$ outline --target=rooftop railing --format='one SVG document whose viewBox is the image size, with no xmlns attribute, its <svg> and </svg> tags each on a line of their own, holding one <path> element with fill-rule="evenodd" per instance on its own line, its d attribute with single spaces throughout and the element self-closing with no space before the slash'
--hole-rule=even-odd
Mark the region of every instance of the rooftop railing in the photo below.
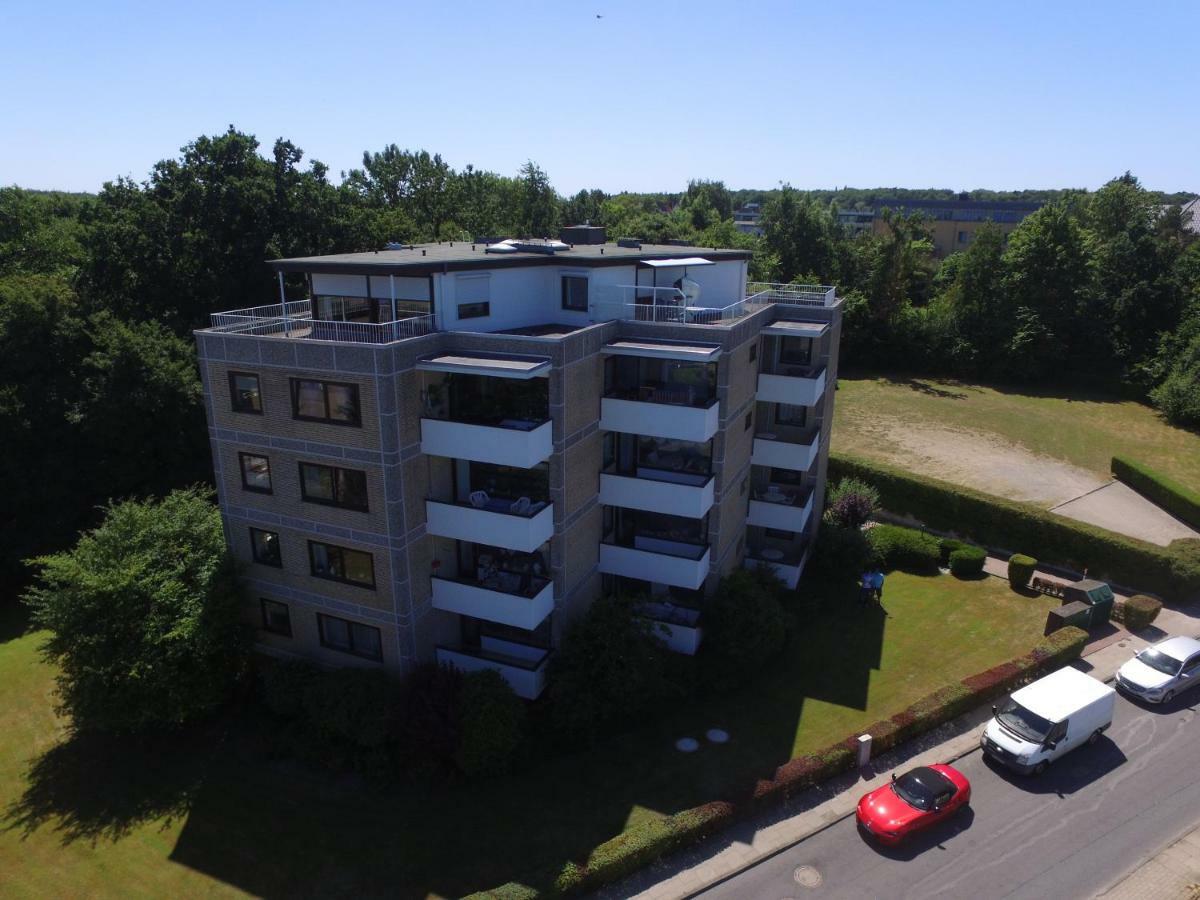
<svg viewBox="0 0 1200 900">
<path fill-rule="evenodd" d="M 653 287 L 633 285 L 615 285 L 591 304 L 592 318 L 600 322 L 614 319 L 679 324 L 717 325 L 732 321 L 750 313 L 768 300 L 756 296 L 746 297 L 729 304 L 720 304 L 697 299 L 689 299 L 683 291 L 674 287 Z"/>
<path fill-rule="evenodd" d="M 311 302 L 305 300 L 236 310 L 210 315 L 211 330 L 226 333 L 369 344 L 389 343 L 428 334 L 437 330 L 433 315 L 417 315 L 381 323 L 312 319 Z"/>
<path fill-rule="evenodd" d="M 836 300 L 836 287 L 827 285 L 784 284 L 778 283 L 749 282 L 747 286 L 747 295 L 764 298 L 760 302 L 798 305 L 819 306 L 832 306 Z"/>
</svg>

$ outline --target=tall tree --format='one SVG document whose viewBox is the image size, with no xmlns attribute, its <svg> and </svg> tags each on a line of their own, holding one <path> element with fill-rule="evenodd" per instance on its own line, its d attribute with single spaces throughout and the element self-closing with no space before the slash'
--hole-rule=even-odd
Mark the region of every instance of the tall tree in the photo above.
<svg viewBox="0 0 1200 900">
<path fill-rule="evenodd" d="M 560 218 L 559 200 L 545 172 L 531 160 L 523 165 L 519 173 L 520 189 L 520 201 L 518 225 L 522 236 L 535 237 L 556 236 Z"/>
</svg>

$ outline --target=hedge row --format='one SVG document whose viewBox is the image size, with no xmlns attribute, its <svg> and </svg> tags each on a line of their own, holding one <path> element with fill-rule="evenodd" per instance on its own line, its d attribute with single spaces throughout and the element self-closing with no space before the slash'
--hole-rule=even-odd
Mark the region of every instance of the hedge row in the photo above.
<svg viewBox="0 0 1200 900">
<path fill-rule="evenodd" d="M 1111 461 L 1112 472 L 1115 477 L 1146 498 L 1195 528 L 1200 528 L 1200 494 L 1156 471 L 1128 457 L 1114 456 Z"/>
<path fill-rule="evenodd" d="M 1167 548 L 1125 537 L 1094 526 L 1060 517 L 1030 504 L 1015 502 L 938 480 L 916 476 L 893 467 L 839 454 L 830 454 L 829 478 L 859 477 L 878 487 L 883 506 L 895 515 L 911 515 L 932 528 L 969 534 L 974 540 L 986 546 L 1016 548 L 1037 553 L 1040 558 L 1081 570 L 1088 569 L 1093 577 L 1141 586 L 1164 596 L 1183 599 L 1200 590 L 1200 540 L 1177 541 Z"/>
<path fill-rule="evenodd" d="M 703 839 L 742 816 L 794 796 L 820 782 L 854 767 L 858 734 L 869 733 L 872 737 L 875 756 L 1005 693 L 1030 676 L 1060 666 L 1079 656 L 1088 640 L 1087 632 L 1069 625 L 1040 640 L 1030 652 L 926 696 L 891 718 L 881 721 L 815 753 L 793 759 L 778 768 L 772 779 L 759 781 L 749 801 L 736 805 L 726 802 L 712 802 L 661 819 L 646 821 L 597 847 L 583 864 L 567 863 L 554 881 L 554 894 L 570 894 L 592 890 L 620 878 L 665 855 Z M 538 896 L 537 892 L 523 885 L 513 883 L 472 895 L 465 900 L 524 900 Z"/>
<path fill-rule="evenodd" d="M 936 572 L 940 561 L 939 541 L 936 537 L 915 529 L 895 525 L 879 524 L 867 530 L 868 540 L 875 552 L 879 565 L 887 571 L 898 570 L 919 574 Z"/>
</svg>

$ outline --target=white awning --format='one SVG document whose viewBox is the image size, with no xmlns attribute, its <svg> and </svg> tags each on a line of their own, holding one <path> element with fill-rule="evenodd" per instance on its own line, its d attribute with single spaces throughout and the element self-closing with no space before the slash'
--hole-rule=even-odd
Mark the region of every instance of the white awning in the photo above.
<svg viewBox="0 0 1200 900">
<path fill-rule="evenodd" d="M 684 360 L 703 362 L 715 362 L 722 349 L 720 344 L 689 343 L 657 341 L 652 339 L 622 339 L 604 346 L 603 352 L 609 355 L 616 355 Z"/>
<path fill-rule="evenodd" d="M 419 359 L 415 365 L 418 370 L 426 371 L 481 375 L 519 379 L 526 379 L 547 375 L 551 366 L 550 359 L 542 357 L 525 357 L 513 355 L 476 354 L 463 352 L 451 352 Z"/>
<path fill-rule="evenodd" d="M 829 331 L 829 323 L 821 322 L 778 320 L 761 329 L 763 333 L 771 335 L 819 338 Z"/>
<path fill-rule="evenodd" d="M 711 265 L 715 264 L 710 260 L 699 257 L 687 257 L 689 258 L 642 260 L 640 264 L 656 268 L 663 267 L 677 267 Z"/>
</svg>

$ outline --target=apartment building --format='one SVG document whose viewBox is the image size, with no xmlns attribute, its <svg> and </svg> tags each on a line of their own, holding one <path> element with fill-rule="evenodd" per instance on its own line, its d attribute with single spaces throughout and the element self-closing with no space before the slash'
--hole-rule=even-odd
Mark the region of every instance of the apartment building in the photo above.
<svg viewBox="0 0 1200 900">
<path fill-rule="evenodd" d="M 375 665 L 398 671 L 434 659 L 468 670 L 497 668 L 521 697 L 536 698 L 545 688 L 547 663 L 566 625 L 603 592 L 620 591 L 643 597 L 642 614 L 666 624 L 672 649 L 693 654 L 703 638 L 703 600 L 721 576 L 740 566 L 766 565 L 793 587 L 804 569 L 822 505 L 842 306 L 832 287 L 748 284 L 744 251 L 604 242 L 603 229 L 564 230 L 569 241 L 428 244 L 361 253 L 272 261 L 282 286 L 280 304 L 213 314 L 211 326 L 196 332 L 221 509 L 231 550 L 244 565 L 248 613 L 262 650 L 335 664 Z M 307 298 L 283 302 L 284 283 Z"/>
<path fill-rule="evenodd" d="M 883 209 L 890 209 L 898 215 L 919 214 L 926 218 L 935 258 L 942 259 L 954 252 L 964 250 L 973 242 L 977 233 L 989 224 L 995 225 L 1006 237 L 1028 216 L 1040 208 L 1043 203 L 1028 201 L 977 201 L 964 194 L 955 199 L 933 200 L 907 200 L 891 198 L 875 198 L 870 203 L 869 216 L 862 211 L 849 211 L 839 214 L 839 222 L 856 234 L 869 229 L 876 235 L 887 234 L 888 226 L 882 215 Z"/>
</svg>

